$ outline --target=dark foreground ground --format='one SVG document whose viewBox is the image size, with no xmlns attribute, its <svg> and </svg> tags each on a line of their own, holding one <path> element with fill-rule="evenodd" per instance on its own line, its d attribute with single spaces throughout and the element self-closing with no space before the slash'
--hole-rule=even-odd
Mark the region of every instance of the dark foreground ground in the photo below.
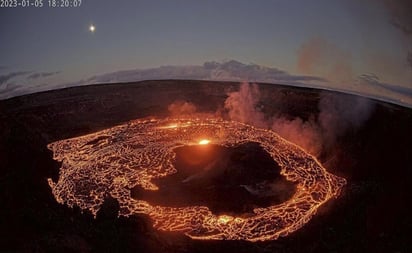
<svg viewBox="0 0 412 253">
<path fill-rule="evenodd" d="M 152 229 L 150 222 L 143 217 L 116 218 L 117 202 L 108 198 L 96 220 L 89 214 L 57 204 L 46 181 L 50 177 L 57 181 L 59 164 L 52 160 L 52 153 L 45 147 L 50 142 L 100 130 L 133 119 L 151 116 L 168 116 L 167 106 L 177 100 L 189 101 L 197 105 L 199 111 L 213 112 L 222 107 L 229 91 L 238 89 L 238 83 L 186 81 L 148 81 L 148 82 L 80 87 L 29 95 L 0 102 L 0 252 L 411 252 L 412 219 L 410 212 L 412 169 L 412 110 L 388 104 L 377 102 L 369 119 L 357 131 L 347 131 L 321 159 L 333 173 L 345 177 L 348 182 L 340 197 L 327 203 L 309 223 L 295 233 L 275 241 L 252 243 L 240 241 L 196 241 L 179 234 L 159 232 Z M 272 107 L 285 115 L 298 116 L 304 118 L 316 111 L 321 91 L 270 85 L 261 85 L 265 108 L 269 114 Z M 351 97 L 341 93 L 335 96 Z"/>
</svg>

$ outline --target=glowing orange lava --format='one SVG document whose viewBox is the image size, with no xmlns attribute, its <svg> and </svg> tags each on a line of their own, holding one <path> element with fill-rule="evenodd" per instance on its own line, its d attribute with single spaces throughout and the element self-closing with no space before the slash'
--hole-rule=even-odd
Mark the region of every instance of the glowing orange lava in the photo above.
<svg viewBox="0 0 412 253">
<path fill-rule="evenodd" d="M 202 140 L 201 140 L 197 143 L 200 145 L 206 145 L 210 143 L 210 140 L 204 139 Z"/>
<path fill-rule="evenodd" d="M 120 208 L 119 215 L 126 216 L 138 214 L 147 215 L 153 222 L 156 229 L 167 231 L 179 231 L 194 239 L 223 239 L 257 241 L 272 240 L 295 231 L 307 223 L 316 212 L 317 208 L 333 197 L 337 197 L 341 189 L 346 183 L 344 179 L 331 174 L 312 156 L 297 146 L 283 139 L 272 131 L 257 128 L 242 123 L 225 121 L 220 119 L 165 119 L 161 120 L 134 121 L 91 134 L 75 138 L 58 141 L 47 145 L 54 153 L 54 159 L 62 162 L 58 183 L 48 179 L 49 184 L 58 203 L 65 203 L 71 207 L 75 205 L 96 215 L 108 193 L 119 202 Z M 201 139 L 205 136 L 212 139 L 214 144 L 231 147 L 248 142 L 258 142 L 281 167 L 281 173 L 288 180 L 297 184 L 297 190 L 291 199 L 280 204 L 252 210 L 255 214 L 247 217 L 236 217 L 228 215 L 215 215 L 205 206 L 190 206 L 178 208 L 152 205 L 146 201 L 131 198 L 130 189 L 138 185 L 147 190 L 158 190 L 157 186 L 151 180 L 177 173 L 173 163 L 175 156 L 173 149 L 184 145 L 209 144 L 209 140 Z"/>
</svg>

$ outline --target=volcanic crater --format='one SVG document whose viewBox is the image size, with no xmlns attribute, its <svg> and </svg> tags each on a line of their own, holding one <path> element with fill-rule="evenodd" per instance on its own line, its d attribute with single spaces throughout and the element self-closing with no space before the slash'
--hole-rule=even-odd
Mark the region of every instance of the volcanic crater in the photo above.
<svg viewBox="0 0 412 253">
<path fill-rule="evenodd" d="M 179 147 L 174 149 L 176 156 L 173 164 L 177 171 L 174 175 L 151 180 L 160 188 L 156 191 L 148 191 L 137 185 L 131 191 L 131 198 L 146 200 L 153 204 L 162 206 L 179 207 L 198 205 L 207 206 L 214 214 L 229 214 L 239 216 L 246 216 L 253 213 L 253 208 L 266 207 L 281 203 L 291 198 L 296 190 L 296 185 L 280 174 L 281 168 L 257 142 L 250 142 L 231 147 L 227 147 L 215 144 L 203 145 L 190 145 Z"/>
</svg>

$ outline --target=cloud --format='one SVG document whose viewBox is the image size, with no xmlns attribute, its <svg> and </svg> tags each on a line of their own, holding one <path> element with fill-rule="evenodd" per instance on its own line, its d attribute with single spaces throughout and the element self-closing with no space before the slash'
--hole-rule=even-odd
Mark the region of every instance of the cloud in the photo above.
<svg viewBox="0 0 412 253">
<path fill-rule="evenodd" d="M 1 75 L 0 76 L 0 99 L 3 99 L 21 95 L 42 91 L 52 89 L 59 86 L 55 84 L 39 83 L 37 82 L 42 78 L 46 78 L 60 73 L 60 71 L 50 72 L 44 72 L 22 71 L 16 71 Z M 18 84 L 12 79 L 19 77 Z"/>
<path fill-rule="evenodd" d="M 407 38 L 410 46 L 412 44 L 412 1 L 408 0 L 384 0 L 384 5 L 386 8 L 389 15 L 390 23 L 400 30 Z M 412 49 L 409 45 L 409 50 L 406 57 L 406 61 L 412 68 Z"/>
<path fill-rule="evenodd" d="M 0 91 L 0 96 L 4 94 L 9 94 L 14 92 L 21 87 L 21 86 L 14 83 L 7 83 L 3 85 L 2 84 Z"/>
<path fill-rule="evenodd" d="M 363 74 L 359 76 L 359 79 L 360 83 L 364 83 L 375 86 L 378 86 L 390 91 L 398 93 L 404 95 L 412 96 L 412 88 L 395 85 L 383 82 L 381 82 L 378 76 L 374 74 Z"/>
<path fill-rule="evenodd" d="M 410 35 L 412 35 L 412 2 L 409 0 L 384 0 L 385 7 L 386 7 L 389 13 L 390 17 L 390 22 L 404 33 Z"/>
<path fill-rule="evenodd" d="M 93 76 L 76 82 L 64 83 L 57 85 L 44 85 L 40 87 L 35 87 L 31 84 L 22 89 L 8 93 L 4 93 L 1 97 L 9 97 L 61 87 L 69 87 L 105 83 L 136 82 L 138 81 L 149 80 L 185 79 L 194 80 L 231 81 L 244 81 L 273 83 L 306 87 L 309 84 L 313 86 L 319 86 L 327 82 L 324 78 L 307 75 L 294 75 L 282 70 L 271 67 L 266 67 L 255 64 L 246 64 L 233 60 L 222 62 L 211 61 L 207 62 L 202 65 L 176 66 L 163 66 L 156 68 L 145 69 L 123 70 Z M 10 75 L 1 76 L 5 82 L 17 75 L 32 73 L 27 79 L 28 81 L 42 78 L 57 74 L 58 72 L 17 72 Z"/>
<path fill-rule="evenodd" d="M 325 76 L 329 80 L 341 82 L 352 80 L 351 55 L 347 52 L 332 43 L 321 37 L 312 37 L 302 44 L 298 52 L 297 70 L 303 73 L 313 75 Z"/>
<path fill-rule="evenodd" d="M 33 73 L 27 77 L 29 78 L 27 79 L 36 79 L 49 77 L 60 73 L 60 71 L 57 71 L 53 72 L 37 72 Z"/>
<path fill-rule="evenodd" d="M 2 86 L 7 82 L 12 79 L 19 76 L 27 75 L 28 74 L 32 72 L 28 71 L 18 71 L 16 72 L 12 72 L 2 75 L 0 75 L 0 86 Z"/>
<path fill-rule="evenodd" d="M 255 64 L 246 64 L 232 60 L 220 63 L 218 62 L 207 62 L 202 65 L 182 66 L 163 66 L 158 68 L 130 70 L 118 71 L 95 76 L 85 80 L 80 81 L 77 85 L 97 83 L 128 82 L 134 81 L 164 79 L 183 79 L 204 80 L 227 81 L 242 81 L 246 80 L 252 82 L 268 82 L 303 86 L 307 83 L 322 83 L 327 81 L 320 77 L 305 75 L 292 75 L 285 71 L 276 68 L 266 67 Z"/>
<path fill-rule="evenodd" d="M 65 83 L 61 83 L 41 82 L 41 76 L 49 76 L 53 73 L 57 74 L 59 72 L 41 72 L 37 73 L 24 71 L 14 72 L 0 76 L 0 89 L 4 91 L 0 95 L 0 99 L 8 98 L 12 97 L 36 92 L 68 87 L 104 83 L 137 82 L 137 81 L 150 80 L 183 79 L 192 80 L 231 81 L 240 82 L 263 83 L 270 83 L 302 87 L 318 88 L 322 89 L 333 90 L 376 98 L 388 102 L 396 103 L 408 107 L 412 107 L 412 97 L 407 87 L 403 86 L 391 85 L 381 82 L 379 86 L 361 79 L 353 79 L 349 81 L 342 81 L 338 83 L 330 82 L 328 80 L 334 81 L 334 74 L 338 73 L 343 79 L 347 76 L 346 65 L 345 61 L 341 64 L 337 64 L 331 67 L 333 63 L 323 64 L 317 64 L 325 58 L 330 60 L 328 57 L 318 56 L 311 57 L 308 53 L 313 46 L 310 45 L 323 45 L 329 42 L 310 42 L 308 47 L 306 53 L 302 53 L 301 66 L 308 74 L 300 75 L 291 74 L 278 68 L 261 66 L 256 64 L 245 64 L 234 60 L 223 62 L 218 62 L 214 61 L 206 62 L 202 65 L 178 66 L 164 66 L 156 68 L 117 71 L 95 76 L 75 82 Z M 19 89 L 8 90 L 4 89 L 5 84 L 15 77 L 20 75 L 22 76 L 27 74 L 33 74 L 31 78 L 27 78 L 19 83 Z M 326 79 L 318 77 L 321 71 L 316 71 L 316 68 L 326 64 L 330 78 Z"/>
</svg>

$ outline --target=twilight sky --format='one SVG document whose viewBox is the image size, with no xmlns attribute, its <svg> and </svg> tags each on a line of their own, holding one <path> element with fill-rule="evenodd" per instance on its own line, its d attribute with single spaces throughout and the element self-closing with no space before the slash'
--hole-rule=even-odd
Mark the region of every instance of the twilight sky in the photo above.
<svg viewBox="0 0 412 253">
<path fill-rule="evenodd" d="M 119 74 L 121 70 L 152 71 L 150 77 L 174 77 L 169 71 L 167 76 L 160 66 L 193 66 L 204 67 L 204 62 L 217 61 L 217 69 L 232 59 L 240 62 L 245 66 L 263 66 L 270 70 L 279 70 L 290 76 L 306 77 L 311 76 L 326 80 L 315 85 L 345 90 L 351 90 L 385 96 L 386 89 L 392 100 L 398 100 L 402 103 L 412 104 L 412 54 L 408 55 L 412 50 L 412 4 L 406 0 L 354 0 L 340 1 L 336 0 L 288 1 L 275 0 L 245 1 L 214 0 L 202 1 L 180 0 L 150 0 L 146 1 L 124 0 L 83 0 L 82 5 L 76 8 L 48 8 L 48 0 L 43 0 L 45 6 L 41 8 L 0 8 L 0 99 L 41 90 L 72 85 L 87 84 L 111 73 Z M 97 28 L 93 33 L 88 30 L 92 23 Z M 214 79 L 212 75 L 198 79 Z M 234 73 L 225 73 L 228 80 Z M 253 80 L 260 81 L 255 74 Z"/>
</svg>

